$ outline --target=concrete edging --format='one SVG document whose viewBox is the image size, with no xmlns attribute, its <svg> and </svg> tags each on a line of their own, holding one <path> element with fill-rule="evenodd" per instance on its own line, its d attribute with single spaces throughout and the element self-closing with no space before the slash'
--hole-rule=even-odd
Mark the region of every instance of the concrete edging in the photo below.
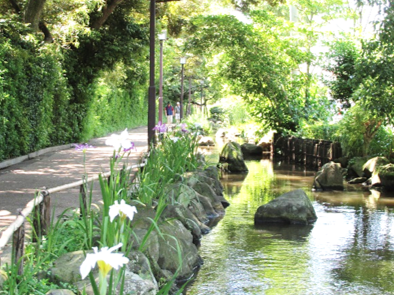
<svg viewBox="0 0 394 295">
<path fill-rule="evenodd" d="M 26 155 L 11 159 L 0 162 L 0 169 L 3 169 L 20 163 L 27 160 L 36 158 L 37 157 L 43 155 L 47 153 L 54 152 L 70 148 L 72 148 L 74 144 L 67 144 L 65 145 L 50 147 L 40 150 L 30 153 Z"/>
</svg>

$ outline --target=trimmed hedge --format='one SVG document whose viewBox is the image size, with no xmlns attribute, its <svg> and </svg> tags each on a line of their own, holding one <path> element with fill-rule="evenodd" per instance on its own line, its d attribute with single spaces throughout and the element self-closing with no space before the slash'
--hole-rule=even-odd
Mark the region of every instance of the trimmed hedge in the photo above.
<svg viewBox="0 0 394 295">
<path fill-rule="evenodd" d="M 20 156 L 46 147 L 60 145 L 73 142 L 86 141 L 95 136 L 101 136 L 113 131 L 125 128 L 130 128 L 146 123 L 147 110 L 146 101 L 146 79 L 142 79 L 132 87 L 125 81 L 130 70 L 123 66 L 107 68 L 95 74 L 95 78 L 84 84 L 78 85 L 89 99 L 79 100 L 77 96 L 79 91 L 70 85 L 65 63 L 71 61 L 66 56 L 67 50 L 56 44 L 41 44 L 31 35 L 25 27 L 15 22 L 0 22 L 0 161 Z M 124 77 L 115 84 L 112 77 Z M 78 69 L 74 69 L 69 75 L 75 75 Z"/>
</svg>

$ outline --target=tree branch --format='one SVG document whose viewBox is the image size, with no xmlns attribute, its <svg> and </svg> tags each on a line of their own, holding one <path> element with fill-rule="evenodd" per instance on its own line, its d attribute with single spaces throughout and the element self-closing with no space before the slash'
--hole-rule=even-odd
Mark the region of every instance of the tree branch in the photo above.
<svg viewBox="0 0 394 295">
<path fill-rule="evenodd" d="M 53 43 L 53 38 L 49 30 L 46 25 L 43 21 L 40 21 L 39 24 L 39 28 L 44 34 L 44 42 L 47 43 Z"/>
<path fill-rule="evenodd" d="M 105 6 L 102 10 L 102 16 L 96 20 L 94 22 L 91 27 L 96 30 L 97 30 L 102 27 L 102 26 L 106 21 L 111 14 L 112 14 L 115 9 L 123 0 L 112 0 L 108 5 L 108 1 L 110 0 L 107 0 L 107 4 Z"/>
</svg>

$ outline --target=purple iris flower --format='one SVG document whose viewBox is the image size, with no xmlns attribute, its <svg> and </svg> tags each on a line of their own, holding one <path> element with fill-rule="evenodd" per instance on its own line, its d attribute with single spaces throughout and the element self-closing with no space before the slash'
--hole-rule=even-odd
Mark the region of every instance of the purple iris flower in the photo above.
<svg viewBox="0 0 394 295">
<path fill-rule="evenodd" d="M 187 133 L 190 132 L 186 129 L 187 125 L 184 123 L 182 124 L 181 125 L 181 130 L 183 133 Z"/>
<path fill-rule="evenodd" d="M 167 130 L 166 125 L 159 121 L 157 125 L 152 129 L 158 131 L 161 133 L 165 133 Z"/>
<path fill-rule="evenodd" d="M 76 149 L 74 150 L 83 151 L 89 148 L 95 148 L 95 147 L 86 143 L 81 143 L 83 144 L 73 144 L 73 145 L 75 148 Z"/>
<path fill-rule="evenodd" d="M 132 150 L 136 150 L 135 144 L 132 142 L 131 141 L 129 147 L 123 149 L 124 152 L 127 152 Z"/>
</svg>

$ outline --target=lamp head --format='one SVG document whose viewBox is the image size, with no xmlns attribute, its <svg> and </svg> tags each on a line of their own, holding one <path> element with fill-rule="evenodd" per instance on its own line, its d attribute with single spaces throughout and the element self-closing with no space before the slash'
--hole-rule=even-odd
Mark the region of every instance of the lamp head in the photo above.
<svg viewBox="0 0 394 295">
<path fill-rule="evenodd" d="M 158 37 L 160 41 L 163 41 L 167 39 L 167 32 L 168 31 L 164 30 L 162 32 L 158 34 Z"/>
</svg>

